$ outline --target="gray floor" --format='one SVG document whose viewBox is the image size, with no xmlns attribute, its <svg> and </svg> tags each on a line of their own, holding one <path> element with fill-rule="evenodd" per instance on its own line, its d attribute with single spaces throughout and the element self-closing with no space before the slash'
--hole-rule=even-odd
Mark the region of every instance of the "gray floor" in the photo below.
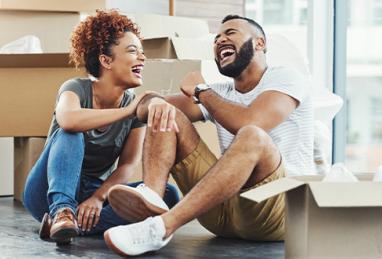
<svg viewBox="0 0 382 259">
<path fill-rule="evenodd" d="M 32 217 L 27 214 L 25 210 L 18 202 L 14 202 L 12 198 L 0 198 L 0 258 L 60 258 L 64 257 L 75 258 L 121 258 L 107 248 L 102 237 L 77 237 L 71 245 L 63 247 L 57 247 L 55 243 L 39 240 L 37 233 L 39 225 Z M 258 243 L 232 239 L 217 238 L 201 227 L 198 222 L 192 221 L 177 231 L 170 243 L 158 252 L 138 257 L 155 259 L 160 258 L 247 258 L 276 259 L 284 257 L 284 245 L 282 242 L 266 243 Z"/>
</svg>

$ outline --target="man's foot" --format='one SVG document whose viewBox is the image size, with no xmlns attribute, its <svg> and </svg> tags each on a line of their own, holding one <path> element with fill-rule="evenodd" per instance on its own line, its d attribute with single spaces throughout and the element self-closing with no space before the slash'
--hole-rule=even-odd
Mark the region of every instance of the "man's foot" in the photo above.
<svg viewBox="0 0 382 259">
<path fill-rule="evenodd" d="M 160 196 L 154 191 L 145 185 L 141 184 L 135 188 L 124 185 L 117 185 L 111 188 L 108 195 L 108 199 L 109 203 L 115 212 L 121 217 L 131 222 L 135 222 L 142 221 L 151 216 L 159 215 L 169 210 L 168 206 L 166 204 Z"/>
<path fill-rule="evenodd" d="M 41 222 L 40 228 L 39 231 L 39 235 L 40 239 L 49 239 L 50 237 L 50 232 L 52 221 L 50 217 L 49 213 L 45 213 Z"/>
<path fill-rule="evenodd" d="M 110 249 L 119 254 L 123 256 L 130 256 L 139 255 L 147 252 L 154 251 L 158 250 L 166 245 L 172 239 L 172 235 L 164 240 L 163 239 L 166 233 L 164 222 L 160 216 L 150 217 L 144 221 L 137 223 L 123 226 L 119 226 L 111 228 L 104 233 L 104 238 L 107 245 Z"/>
<path fill-rule="evenodd" d="M 71 238 L 77 236 L 78 236 L 79 232 L 77 221 L 77 220 L 71 209 L 67 208 L 63 208 L 58 211 L 55 216 L 53 220 L 52 225 L 50 229 L 50 238 L 54 240 L 59 245 L 63 245 L 68 244 L 71 242 Z"/>
</svg>

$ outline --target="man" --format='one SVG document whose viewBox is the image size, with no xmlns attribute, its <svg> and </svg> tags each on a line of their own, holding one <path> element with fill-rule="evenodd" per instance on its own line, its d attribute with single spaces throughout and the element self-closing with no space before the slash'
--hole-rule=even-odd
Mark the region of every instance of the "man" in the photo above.
<svg viewBox="0 0 382 259">
<path fill-rule="evenodd" d="M 234 79 L 233 83 L 207 85 L 199 73 L 190 73 L 181 85 L 182 94 L 165 98 L 166 102 L 160 98 L 146 98 L 138 107 L 138 118 L 147 119 L 149 129 L 146 134 L 143 159 L 144 173 L 143 179 L 145 184 L 135 189 L 124 186 L 115 186 L 109 193 L 109 202 L 118 214 L 127 220 L 143 222 L 112 228 L 105 233 L 105 239 L 110 248 L 123 255 L 135 255 L 159 249 L 168 243 L 176 229 L 195 218 L 207 229 L 218 236 L 266 241 L 283 239 L 284 229 L 284 197 L 280 195 L 258 204 L 240 197 L 240 193 L 285 176 L 295 174 L 311 174 L 313 170 L 313 112 L 309 90 L 303 77 L 293 69 L 283 68 L 268 68 L 265 57 L 266 47 L 266 36 L 260 25 L 248 18 L 230 15 L 224 18 L 214 43 L 215 60 L 221 73 Z M 223 157 L 217 159 L 200 138 L 191 122 L 208 119 L 216 124 Z M 168 211 L 161 200 L 170 170 L 179 187 L 186 196 L 173 208 Z M 195 105 L 191 96 L 201 104 Z"/>
</svg>

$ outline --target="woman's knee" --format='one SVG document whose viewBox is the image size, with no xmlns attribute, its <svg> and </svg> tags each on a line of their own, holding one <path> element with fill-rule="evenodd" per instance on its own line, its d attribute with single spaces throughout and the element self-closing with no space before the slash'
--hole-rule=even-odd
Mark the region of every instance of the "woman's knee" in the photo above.
<svg viewBox="0 0 382 259">
<path fill-rule="evenodd" d="M 82 132 L 69 132 L 60 128 L 56 131 L 58 131 L 55 136 L 56 140 L 58 138 L 65 141 L 64 142 L 64 143 L 73 144 L 84 144 L 84 137 Z"/>
</svg>

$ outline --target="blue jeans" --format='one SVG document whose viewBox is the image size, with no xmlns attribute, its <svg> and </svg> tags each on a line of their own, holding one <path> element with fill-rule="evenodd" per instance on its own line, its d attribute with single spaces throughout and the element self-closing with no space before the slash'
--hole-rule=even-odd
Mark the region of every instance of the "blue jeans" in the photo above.
<svg viewBox="0 0 382 259">
<path fill-rule="evenodd" d="M 103 181 L 97 178 L 81 175 L 81 169 L 84 156 L 85 143 L 83 133 L 70 133 L 58 128 L 52 135 L 39 158 L 29 173 L 25 186 L 23 198 L 24 205 L 34 218 L 41 222 L 43 215 L 48 211 L 52 218 L 60 208 L 70 208 L 75 213 L 79 204 L 88 198 L 102 185 Z M 106 200 L 103 206 L 98 224 L 89 232 L 84 232 L 85 235 L 102 233 L 109 228 L 130 223 L 116 215 Z M 174 186 L 167 184 L 164 200 L 171 209 L 179 200 L 178 192 Z M 134 187 L 142 182 L 135 182 L 127 185 Z"/>
</svg>

